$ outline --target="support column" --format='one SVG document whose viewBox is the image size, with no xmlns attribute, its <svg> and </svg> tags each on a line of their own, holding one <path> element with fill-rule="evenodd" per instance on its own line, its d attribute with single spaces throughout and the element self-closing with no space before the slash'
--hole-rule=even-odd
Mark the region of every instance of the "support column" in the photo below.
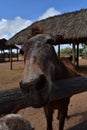
<svg viewBox="0 0 87 130">
<path fill-rule="evenodd" d="M 75 66 L 75 44 L 73 42 L 72 47 L 72 57 L 73 61 L 72 61 Z"/>
<path fill-rule="evenodd" d="M 17 50 L 17 62 L 19 60 L 18 49 Z"/>
<path fill-rule="evenodd" d="M 12 70 L 13 69 L 12 62 L 12 47 L 10 45 L 10 69 Z"/>
<path fill-rule="evenodd" d="M 77 65 L 75 66 L 79 67 L 79 43 L 77 43 Z"/>
<path fill-rule="evenodd" d="M 60 44 L 58 44 L 58 57 L 60 57 Z"/>
</svg>

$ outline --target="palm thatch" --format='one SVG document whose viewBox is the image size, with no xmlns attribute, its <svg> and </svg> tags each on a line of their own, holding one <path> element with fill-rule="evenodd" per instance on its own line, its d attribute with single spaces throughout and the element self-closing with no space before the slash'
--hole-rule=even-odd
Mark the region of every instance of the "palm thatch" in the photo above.
<svg viewBox="0 0 87 130">
<path fill-rule="evenodd" d="M 17 49 L 19 48 L 15 45 L 14 44 L 10 45 L 11 44 L 7 45 L 7 39 L 3 38 L 1 39 L 0 40 L 0 50 L 10 50 L 10 46 L 12 49 Z"/>
<path fill-rule="evenodd" d="M 3 50 L 6 46 L 6 44 L 7 40 L 5 38 L 1 38 L 3 39 L 0 39 L 0 50 Z"/>
<path fill-rule="evenodd" d="M 36 26 L 40 26 L 39 27 L 44 29 L 45 33 L 50 33 L 54 35 L 54 36 L 61 35 L 63 36 L 63 40 L 62 41 L 58 41 L 58 43 L 82 43 L 87 42 L 87 9 L 80 9 L 82 10 L 78 11 L 67 13 L 60 15 L 59 15 L 52 17 L 39 21 L 36 22 L 31 25 L 25 29 L 16 34 L 15 36 L 10 39 L 9 39 L 7 43 L 10 44 L 21 44 L 25 43 L 28 38 L 28 35 L 31 35 L 31 31 L 32 27 Z"/>
</svg>

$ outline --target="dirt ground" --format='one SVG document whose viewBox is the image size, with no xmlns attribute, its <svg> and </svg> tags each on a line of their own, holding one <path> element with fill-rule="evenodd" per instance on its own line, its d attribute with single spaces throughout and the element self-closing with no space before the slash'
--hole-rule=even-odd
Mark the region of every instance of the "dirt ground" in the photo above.
<svg viewBox="0 0 87 130">
<path fill-rule="evenodd" d="M 87 130 L 87 92 L 83 92 L 85 93 L 81 93 L 73 96 L 72 95 L 69 107 L 68 114 L 70 117 L 68 121 L 66 119 L 64 130 Z M 23 60 L 19 62 L 14 62 L 13 65 L 13 70 L 10 70 L 10 64 L 9 62 L 5 63 L 0 63 L 0 90 L 3 90 L 16 87 L 19 86 L 19 82 L 21 78 L 22 73 L 24 66 Z M 32 108 L 31 107 L 29 108 L 23 109 L 18 112 L 19 113 L 23 115 L 35 128 L 35 130 L 46 130 L 46 122 L 43 110 L 43 108 L 38 109 Z M 86 75 L 87 75 L 87 60 L 80 60 L 80 65 L 81 65 L 78 70 L 81 74 Z M 57 112 L 56 110 L 54 113 L 54 119 L 53 124 L 54 130 L 57 130 L 58 128 L 58 122 L 56 118 Z"/>
</svg>

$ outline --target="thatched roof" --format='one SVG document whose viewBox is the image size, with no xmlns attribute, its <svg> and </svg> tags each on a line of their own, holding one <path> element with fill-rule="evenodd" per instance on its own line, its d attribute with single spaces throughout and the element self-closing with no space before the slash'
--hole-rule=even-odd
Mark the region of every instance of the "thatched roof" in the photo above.
<svg viewBox="0 0 87 130">
<path fill-rule="evenodd" d="M 78 11 L 67 13 L 60 15 L 59 15 L 45 19 L 44 20 L 38 21 L 34 23 L 25 29 L 21 31 L 18 33 L 8 41 L 8 44 L 22 44 L 26 42 L 28 36 L 26 35 L 31 34 L 31 28 L 36 25 L 39 25 L 42 29 L 43 27 L 46 33 L 50 33 L 56 36 L 57 35 L 63 35 L 63 41 L 60 42 L 63 43 L 76 43 L 74 42 L 78 43 L 82 43 L 87 42 L 87 9 L 80 9 L 82 10 Z M 59 44 L 59 41 L 58 42 Z"/>
<path fill-rule="evenodd" d="M 7 39 L 3 38 L 1 39 L 0 40 L 0 50 L 9 50 L 10 49 L 10 45 L 7 45 Z M 12 44 L 11 47 L 13 49 L 18 49 L 18 47 Z"/>
<path fill-rule="evenodd" d="M 7 40 L 5 38 L 1 38 L 3 39 L 0 39 L 0 50 L 4 50 L 2 49 L 5 48 Z"/>
</svg>

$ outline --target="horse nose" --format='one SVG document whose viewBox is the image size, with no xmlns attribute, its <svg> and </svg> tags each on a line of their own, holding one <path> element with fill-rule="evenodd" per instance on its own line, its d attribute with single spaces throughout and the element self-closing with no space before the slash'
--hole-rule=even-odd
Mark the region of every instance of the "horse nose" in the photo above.
<svg viewBox="0 0 87 130">
<path fill-rule="evenodd" d="M 29 93 L 30 89 L 29 91 L 28 83 L 23 83 L 21 80 L 20 85 L 21 90 L 25 95 L 25 93 Z"/>
<path fill-rule="evenodd" d="M 40 74 L 37 78 L 30 82 L 26 83 L 23 83 L 21 80 L 20 85 L 21 91 L 24 93 L 30 93 L 30 91 L 37 90 L 38 91 L 42 89 L 46 86 L 47 82 L 47 80 L 44 74 Z"/>
<path fill-rule="evenodd" d="M 46 85 L 47 81 L 45 76 L 46 75 L 42 74 L 40 75 L 39 76 L 39 77 L 36 83 L 36 85 L 35 85 L 37 90 L 39 90 L 43 89 Z"/>
</svg>

